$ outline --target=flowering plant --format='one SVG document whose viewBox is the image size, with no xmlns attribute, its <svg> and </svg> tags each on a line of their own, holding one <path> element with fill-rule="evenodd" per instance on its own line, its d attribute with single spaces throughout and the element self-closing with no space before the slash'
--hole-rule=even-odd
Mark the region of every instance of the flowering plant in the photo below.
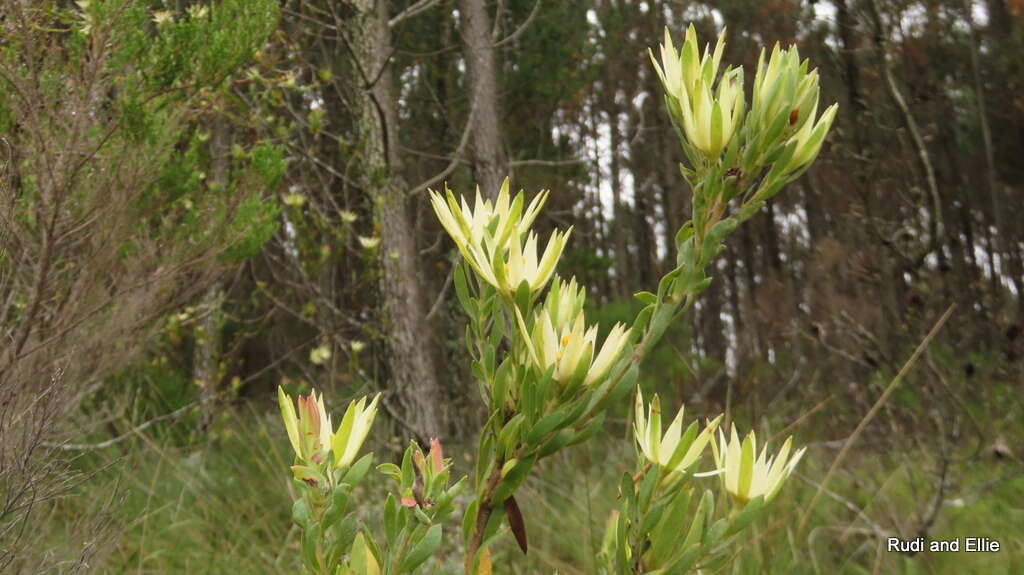
<svg viewBox="0 0 1024 575">
<path fill-rule="evenodd" d="M 523 191 L 512 196 L 507 179 L 491 201 L 483 199 L 478 189 L 473 207 L 449 190 L 429 193 L 434 212 L 462 256 L 453 273 L 456 296 L 468 319 L 466 339 L 475 379 L 488 416 L 479 438 L 472 482 L 462 479 L 449 486 L 450 465 L 435 440 L 426 454 L 413 442 L 399 466 L 387 462 L 377 468 L 398 485 L 384 504 L 384 535 L 376 537 L 346 512 L 349 494 L 369 470 L 371 455 L 355 458 L 376 413 L 377 399 L 351 403 L 337 431 L 333 430 L 321 396 L 300 397 L 298 411 L 281 391 L 282 414 L 297 458 L 293 471 L 299 494 L 293 514 L 303 533 L 303 553 L 308 571 L 315 573 L 411 573 L 441 546 L 442 524 L 453 509 L 454 496 L 465 486 L 473 495 L 462 516 L 465 574 L 491 573 L 489 546 L 507 524 L 524 553 L 528 549 L 526 522 L 514 495 L 540 460 L 596 434 L 610 406 L 636 393 L 634 433 L 639 452 L 634 472 L 623 473 L 619 508 L 609 520 L 600 557 L 603 574 L 680 573 L 714 568 L 728 559 L 727 547 L 764 509 L 792 472 L 804 450 L 790 456 L 791 438 L 773 458 L 765 448 L 759 454 L 753 432 L 741 443 L 734 427 L 728 440 L 718 427 L 722 416 L 684 426 L 682 408 L 663 433 L 659 397 L 646 403 L 636 384 L 640 364 L 671 323 L 687 311 L 712 280 L 705 272 L 728 236 L 814 161 L 836 113 L 834 105 L 817 118 L 818 78 L 794 48 L 773 50 L 766 63 L 763 53 L 755 77 L 750 112 L 746 108 L 742 68 L 718 70 L 726 42 L 721 34 L 714 50 L 699 53 L 695 30 L 691 26 L 678 52 L 667 30 L 659 62 L 651 53 L 688 165 L 681 168 L 693 194 L 691 218 L 675 234 L 676 266 L 659 281 L 657 292 L 635 294 L 645 306 L 630 325 L 616 324 L 601 339 L 599 328 L 586 320 L 585 288 L 556 274 L 557 264 L 572 230 L 554 231 L 540 256 L 537 235 L 530 229 L 548 196 L 544 191 L 528 202 Z M 700 479 L 718 475 L 733 504 L 724 509 Z M 714 465 L 707 468 L 704 453 L 710 443 Z"/>
</svg>

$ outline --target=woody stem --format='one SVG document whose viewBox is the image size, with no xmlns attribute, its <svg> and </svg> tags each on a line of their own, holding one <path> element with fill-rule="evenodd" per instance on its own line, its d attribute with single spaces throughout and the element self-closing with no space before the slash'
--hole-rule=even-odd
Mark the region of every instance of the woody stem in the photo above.
<svg viewBox="0 0 1024 575">
<path fill-rule="evenodd" d="M 501 471 L 503 464 L 502 458 L 499 458 L 479 497 L 479 504 L 473 532 L 468 543 L 465 557 L 464 568 L 465 575 L 476 575 L 476 560 L 482 544 L 486 527 L 494 509 L 491 498 L 501 479 Z"/>
</svg>

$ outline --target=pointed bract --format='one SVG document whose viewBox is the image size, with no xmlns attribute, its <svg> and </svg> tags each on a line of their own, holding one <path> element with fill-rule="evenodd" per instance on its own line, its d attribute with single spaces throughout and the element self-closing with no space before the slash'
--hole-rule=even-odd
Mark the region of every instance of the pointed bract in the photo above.
<svg viewBox="0 0 1024 575">
<path fill-rule="evenodd" d="M 758 453 L 755 433 L 751 432 L 741 442 L 734 425 L 731 429 L 729 440 L 720 429 L 718 445 L 712 443 L 713 453 L 717 465 L 725 470 L 723 480 L 726 489 L 739 503 L 744 504 L 757 497 L 763 496 L 766 502 L 771 501 L 775 496 L 804 454 L 806 448 L 799 449 L 790 459 L 792 437 L 788 438 L 776 456 L 770 458 L 766 447 Z"/>
<path fill-rule="evenodd" d="M 680 409 L 666 431 L 662 435 L 660 401 L 657 395 L 653 397 L 645 412 L 642 394 L 638 390 L 635 410 L 634 437 L 641 449 L 642 454 L 653 464 L 668 468 L 673 472 L 685 472 L 696 463 L 713 437 L 714 431 L 717 427 L 720 417 L 708 422 L 700 431 L 696 432 L 696 423 L 692 424 L 684 435 L 683 430 L 684 407 Z"/>
</svg>

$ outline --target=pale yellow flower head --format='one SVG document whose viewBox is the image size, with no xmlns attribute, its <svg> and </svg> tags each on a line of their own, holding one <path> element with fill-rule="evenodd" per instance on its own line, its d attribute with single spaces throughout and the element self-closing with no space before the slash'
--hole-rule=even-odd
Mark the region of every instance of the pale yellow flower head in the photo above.
<svg viewBox="0 0 1024 575">
<path fill-rule="evenodd" d="M 524 210 L 525 197 L 521 191 L 513 199 L 509 193 L 509 182 L 506 178 L 495 202 L 482 199 L 478 188 L 475 206 L 471 208 L 463 197 L 459 202 L 449 189 L 444 196 L 430 190 L 432 206 L 440 222 L 451 237 L 465 260 L 481 279 L 508 294 L 513 294 L 524 281 L 532 293 L 541 290 L 551 277 L 571 231 L 553 232 L 542 255 L 538 256 L 538 238 L 530 228 L 547 196 L 547 192 L 539 193 Z"/>
<path fill-rule="evenodd" d="M 525 282 L 530 292 L 536 292 L 542 290 L 552 276 L 572 230 L 572 228 L 564 232 L 557 230 L 552 232 L 542 255 L 538 258 L 538 237 L 533 231 L 527 232 L 525 243 L 521 243 L 518 235 L 513 234 L 505 256 L 496 255 L 490 259 L 492 284 L 508 293 L 514 293 Z"/>
<path fill-rule="evenodd" d="M 766 503 L 775 496 L 804 454 L 806 448 L 801 448 L 790 458 L 792 438 L 788 438 L 776 456 L 769 458 L 767 448 L 758 453 L 755 434 L 752 430 L 741 443 L 734 425 L 729 440 L 719 429 L 719 446 L 712 443 L 713 453 L 717 466 L 724 470 L 723 480 L 727 491 L 740 503 L 744 504 L 762 495 Z"/>
<path fill-rule="evenodd" d="M 582 381 L 585 386 L 593 385 L 602 379 L 621 356 L 629 339 L 630 330 L 620 323 L 613 326 L 596 356 L 597 342 L 597 325 L 586 327 L 584 313 L 580 310 L 573 319 L 564 323 L 554 323 L 552 314 L 543 308 L 535 319 L 532 333 L 517 310 L 517 319 L 526 344 L 530 360 L 543 371 L 553 367 L 552 378 L 563 384 Z"/>
<path fill-rule="evenodd" d="M 725 43 L 725 30 L 720 34 L 713 53 L 707 45 L 702 56 L 699 52 L 695 28 L 690 24 L 682 48 L 677 53 L 667 28 L 661 50 L 661 66 L 651 50 L 650 55 L 665 90 L 671 116 L 682 129 L 689 144 L 711 160 L 716 160 L 729 144 L 742 122 L 745 106 L 742 69 L 727 68 L 718 80 L 718 74 L 720 62 Z"/>
<path fill-rule="evenodd" d="M 376 249 L 379 245 L 381 240 L 380 237 L 376 237 L 358 236 L 357 239 L 360 244 L 364 249 L 371 250 Z"/>
<path fill-rule="evenodd" d="M 326 461 L 328 452 L 334 452 L 334 467 L 350 465 L 354 460 L 371 427 L 377 412 L 379 394 L 366 406 L 366 396 L 350 403 L 336 432 L 333 431 L 330 415 L 326 411 L 322 397 L 312 391 L 309 396 L 298 396 L 298 411 L 290 398 L 280 386 L 278 392 L 279 405 L 288 436 L 298 459 L 307 464 L 320 464 Z"/>
<path fill-rule="evenodd" d="M 331 357 L 332 353 L 330 348 L 326 345 L 320 345 L 310 351 L 310 355 L 309 356 L 310 362 L 316 365 L 324 365 Z"/>
<path fill-rule="evenodd" d="M 309 396 L 298 396 L 298 411 L 288 395 L 279 386 L 278 393 L 279 406 L 289 438 L 297 457 L 305 463 L 322 463 L 331 447 L 332 429 L 330 417 L 325 408 L 322 395 L 318 397 L 314 389 Z"/>
<path fill-rule="evenodd" d="M 380 397 L 378 393 L 367 406 L 365 396 L 349 404 L 337 431 L 332 438 L 332 448 L 335 458 L 335 466 L 339 467 L 351 465 L 371 428 L 377 413 L 377 407 Z"/>
<path fill-rule="evenodd" d="M 170 23 L 174 21 L 174 12 L 169 10 L 163 10 L 152 13 L 152 20 L 157 26 L 161 26 L 165 24 Z"/>
<path fill-rule="evenodd" d="M 207 6 L 197 5 L 193 5 L 188 8 L 187 12 L 190 18 L 195 19 L 202 19 L 206 17 L 209 13 L 209 9 Z"/>
<path fill-rule="evenodd" d="M 429 191 L 433 208 L 438 219 L 465 257 L 469 257 L 465 251 L 472 246 L 480 248 L 485 252 L 497 251 L 506 247 L 513 233 L 523 234 L 529 229 L 547 198 L 547 192 L 543 191 L 536 195 L 524 212 L 523 207 L 525 198 L 523 192 L 516 194 L 515 198 L 511 198 L 509 190 L 509 179 L 505 178 L 495 201 L 484 200 L 478 187 L 476 193 L 475 206 L 471 208 L 464 197 L 457 200 L 453 192 L 446 188 L 444 195 L 432 190 Z"/>
<path fill-rule="evenodd" d="M 713 436 L 721 417 L 715 418 L 698 431 L 698 423 L 694 420 L 683 434 L 682 423 L 685 409 L 681 406 L 676 416 L 666 431 L 662 435 L 660 400 L 656 394 L 645 410 L 642 394 L 638 390 L 635 408 L 634 436 L 643 454 L 650 462 L 677 472 L 684 472 L 691 468 L 699 459 Z"/>
</svg>

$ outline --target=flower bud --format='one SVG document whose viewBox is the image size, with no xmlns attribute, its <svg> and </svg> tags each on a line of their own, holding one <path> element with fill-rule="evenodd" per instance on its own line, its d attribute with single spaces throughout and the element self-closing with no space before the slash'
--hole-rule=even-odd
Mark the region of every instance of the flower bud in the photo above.
<svg viewBox="0 0 1024 575">
<path fill-rule="evenodd" d="M 779 172 L 785 175 L 791 174 L 809 165 L 816 156 L 835 116 L 837 106 L 833 105 L 816 121 L 820 93 L 819 78 L 816 70 L 809 70 L 809 61 L 801 60 L 796 46 L 782 50 L 777 43 L 766 63 L 763 49 L 760 55 L 754 82 L 752 107 L 749 119 L 751 123 L 752 151 L 761 157 L 769 155 L 779 144 L 793 147 L 792 153 L 783 153 L 780 159 L 786 163 Z"/>
<path fill-rule="evenodd" d="M 813 112 L 799 131 L 788 140 L 786 144 L 794 146 L 794 150 L 782 172 L 783 174 L 790 175 L 808 166 L 816 159 L 825 138 L 831 126 L 838 108 L 837 104 L 832 104 L 815 123 Z"/>
<path fill-rule="evenodd" d="M 330 449 L 332 428 L 330 418 L 325 409 L 322 396 L 318 397 L 314 389 L 309 396 L 298 396 L 298 412 L 294 405 L 281 386 L 278 390 L 279 405 L 289 438 L 296 455 L 301 461 L 309 463 L 321 463 Z"/>
</svg>

